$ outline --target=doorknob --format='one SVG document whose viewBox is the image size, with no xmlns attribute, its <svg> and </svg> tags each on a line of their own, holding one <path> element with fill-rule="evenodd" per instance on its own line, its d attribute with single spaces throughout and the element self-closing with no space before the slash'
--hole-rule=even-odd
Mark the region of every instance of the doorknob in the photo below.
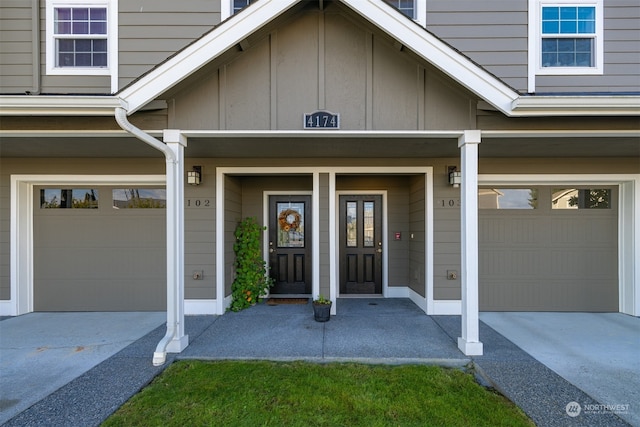
<svg viewBox="0 0 640 427">
<path fill-rule="evenodd" d="M 269 253 L 275 253 L 275 249 L 271 248 L 269 248 Z"/>
<path fill-rule="evenodd" d="M 382 249 L 380 248 L 378 248 L 377 251 L 378 253 L 382 253 Z"/>
</svg>

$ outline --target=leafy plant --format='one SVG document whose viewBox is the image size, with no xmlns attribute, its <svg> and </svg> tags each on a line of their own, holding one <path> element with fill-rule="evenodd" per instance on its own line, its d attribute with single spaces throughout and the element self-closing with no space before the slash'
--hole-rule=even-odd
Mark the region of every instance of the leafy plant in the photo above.
<svg viewBox="0 0 640 427">
<path fill-rule="evenodd" d="M 235 266 L 235 279 L 232 285 L 232 301 L 230 309 L 234 311 L 239 311 L 261 301 L 261 295 L 264 295 L 273 284 L 274 280 L 268 276 L 266 263 L 263 259 L 260 247 L 261 241 L 261 232 L 267 228 L 260 226 L 255 218 L 248 217 L 239 223 L 235 231 L 236 241 L 234 245 L 234 250 L 236 255 Z"/>
<path fill-rule="evenodd" d="M 313 301 L 314 304 L 327 305 L 331 305 L 331 300 L 330 300 L 326 298 L 321 294 L 319 294 L 317 298 Z"/>
</svg>

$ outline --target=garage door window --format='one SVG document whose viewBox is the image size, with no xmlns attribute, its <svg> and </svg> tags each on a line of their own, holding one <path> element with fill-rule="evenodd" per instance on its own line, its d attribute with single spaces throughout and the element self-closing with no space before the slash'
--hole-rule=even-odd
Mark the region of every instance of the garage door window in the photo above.
<svg viewBox="0 0 640 427">
<path fill-rule="evenodd" d="M 114 189 L 112 193 L 113 197 L 113 209 L 138 209 L 161 208 L 166 208 L 166 189 L 147 189 L 133 188 L 131 189 Z"/>
<path fill-rule="evenodd" d="M 534 188 L 480 188 L 478 194 L 478 205 L 480 209 L 536 209 L 538 205 L 538 191 Z"/>
<path fill-rule="evenodd" d="M 586 189 L 564 188 L 553 189 L 552 194 L 552 209 L 611 209 L 611 189 Z"/>
<path fill-rule="evenodd" d="M 63 189 L 58 188 L 54 189 L 40 189 L 40 207 L 44 209 L 60 208 L 83 209 L 97 209 L 99 204 L 98 189 Z"/>
</svg>

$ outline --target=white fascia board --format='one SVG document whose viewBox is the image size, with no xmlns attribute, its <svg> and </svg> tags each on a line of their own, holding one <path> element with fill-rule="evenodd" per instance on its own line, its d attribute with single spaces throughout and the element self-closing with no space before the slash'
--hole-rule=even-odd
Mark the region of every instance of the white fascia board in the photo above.
<svg viewBox="0 0 640 427">
<path fill-rule="evenodd" d="M 298 139 L 303 138 L 379 138 L 394 138 L 399 139 L 403 138 L 412 139 L 447 138 L 458 139 L 464 132 L 463 130 L 443 131 L 378 131 L 374 130 L 370 131 L 350 130 L 346 131 L 336 130 L 319 131 L 311 130 L 180 130 L 181 134 L 189 138 L 294 138 Z"/>
<path fill-rule="evenodd" d="M 463 86 L 483 99 L 505 114 L 511 115 L 512 104 L 518 97 L 518 93 L 489 73 L 484 70 L 415 23 L 402 15 L 382 0 L 341 0 L 347 5 L 366 19 L 406 46 L 414 52 Z"/>
<path fill-rule="evenodd" d="M 512 107 L 512 116 L 614 116 L 640 116 L 640 96 L 635 95 L 599 96 L 558 96 L 550 95 L 548 96 L 526 96 L 520 97 L 513 102 Z"/>
<path fill-rule="evenodd" d="M 115 108 L 124 106 L 121 100 L 113 96 L 53 96 L 31 95 L 7 95 L 5 96 L 0 96 L 0 116 L 72 116 L 76 115 L 91 116 L 113 116 Z"/>
<path fill-rule="evenodd" d="M 261 1 L 254 3 L 194 43 L 190 45 L 130 86 L 117 94 L 128 103 L 127 113 L 131 114 L 139 110 L 162 93 L 175 85 L 205 65 L 209 62 L 241 41 L 300 1 L 301 0 L 279 0 L 275 1 Z"/>
</svg>

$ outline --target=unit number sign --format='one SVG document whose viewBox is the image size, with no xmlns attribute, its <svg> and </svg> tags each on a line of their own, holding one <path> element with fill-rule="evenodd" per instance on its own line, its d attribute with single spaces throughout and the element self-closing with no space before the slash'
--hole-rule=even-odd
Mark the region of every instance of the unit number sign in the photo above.
<svg viewBox="0 0 640 427">
<path fill-rule="evenodd" d="M 339 114 L 332 113 L 328 111 L 318 111 L 308 114 L 304 114 L 304 124 L 303 122 L 304 129 L 339 129 L 340 125 L 339 120 Z"/>
</svg>

